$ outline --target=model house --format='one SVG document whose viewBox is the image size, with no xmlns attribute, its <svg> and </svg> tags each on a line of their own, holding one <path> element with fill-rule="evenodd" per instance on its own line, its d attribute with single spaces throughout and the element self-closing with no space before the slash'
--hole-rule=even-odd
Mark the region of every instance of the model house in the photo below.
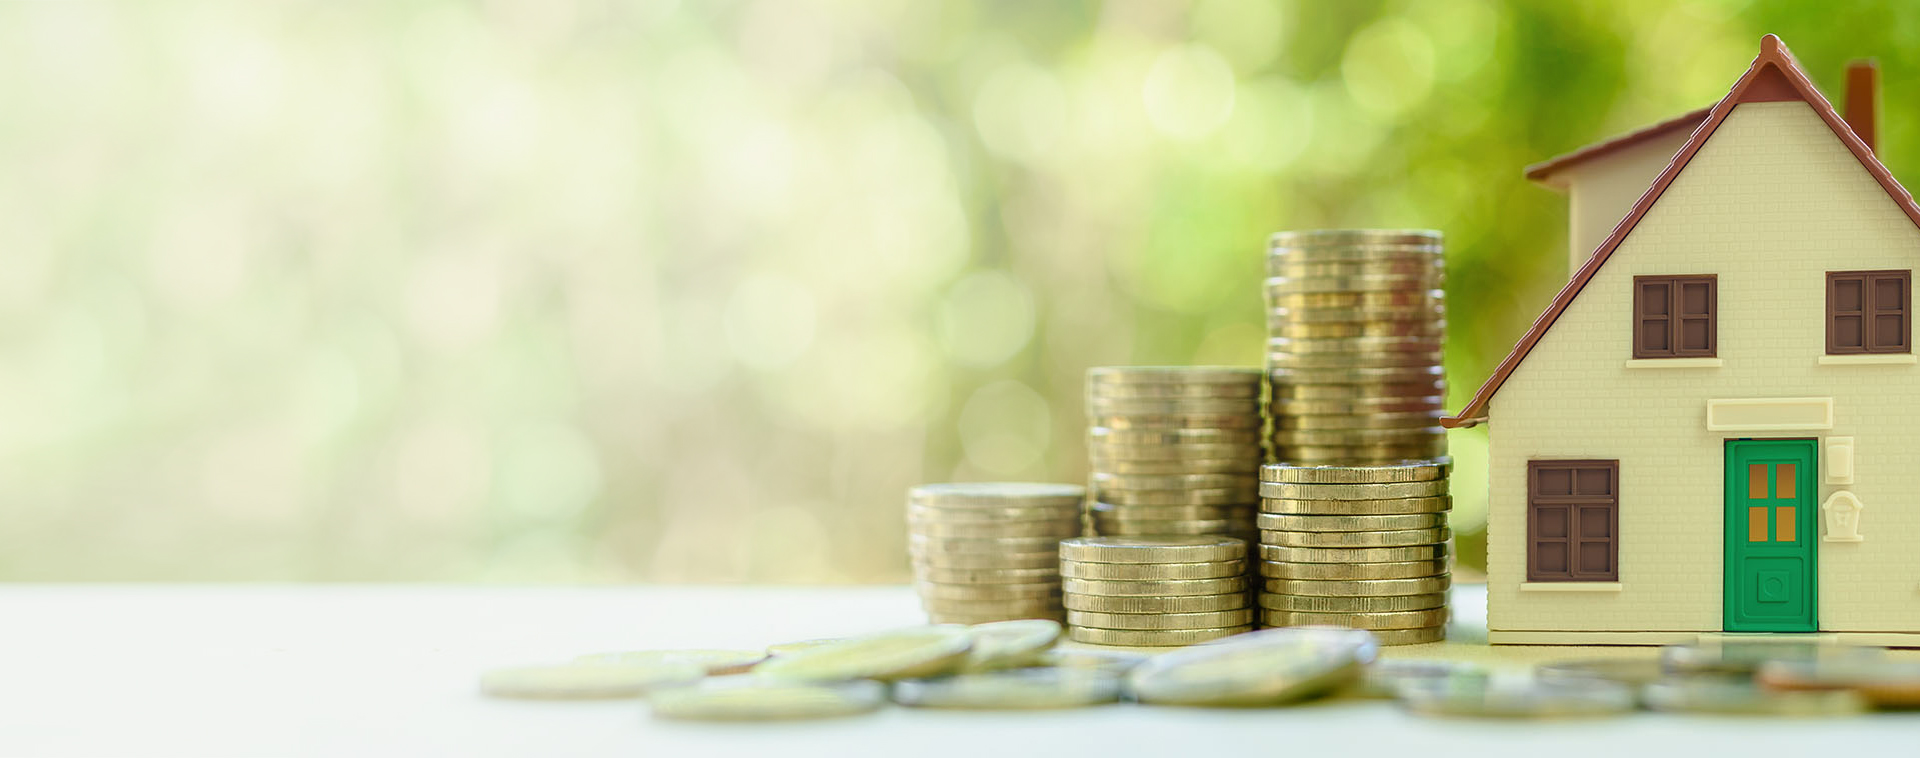
<svg viewBox="0 0 1920 758">
<path fill-rule="evenodd" d="M 1920 207 L 1812 83 L 1779 40 L 1769 34 L 1749 68 L 1684 137 L 1485 384 L 1447 426 L 1490 425 L 1489 622 L 1492 643 L 1663 644 L 1728 633 L 1814 633 L 1882 644 L 1920 643 L 1920 369 L 1912 348 L 1912 271 L 1920 260 Z M 1582 212 L 1582 178 L 1571 177 L 1576 216 Z M 1617 192 L 1629 179 L 1598 184 Z"/>
</svg>

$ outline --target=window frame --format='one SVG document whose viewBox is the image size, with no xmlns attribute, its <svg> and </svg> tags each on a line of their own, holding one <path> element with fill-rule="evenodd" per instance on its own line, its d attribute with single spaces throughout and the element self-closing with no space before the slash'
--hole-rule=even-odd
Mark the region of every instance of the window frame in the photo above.
<svg viewBox="0 0 1920 758">
<path fill-rule="evenodd" d="M 1619 527 L 1620 463 L 1618 459 L 1539 459 L 1527 461 L 1527 489 L 1526 582 L 1619 582 Z M 1578 537 L 1579 509 L 1604 507 L 1608 515 L 1608 572 L 1585 572 L 1578 569 L 1578 550 L 1581 544 L 1598 541 Z M 1608 489 L 1612 494 L 1606 497 L 1583 495 L 1542 495 L 1537 488 L 1541 469 L 1569 469 L 1575 472 L 1572 481 L 1577 483 L 1577 471 L 1604 469 L 1609 477 Z M 1539 537 L 1539 517 L 1544 508 L 1565 507 L 1567 514 L 1567 534 L 1561 539 Z M 1539 544 L 1562 541 L 1567 546 L 1567 569 L 1563 572 L 1544 572 L 1539 565 Z"/>
<path fill-rule="evenodd" d="M 1705 358 L 1717 357 L 1717 274 L 1689 274 L 1685 275 L 1646 275 L 1634 277 L 1630 303 L 1633 318 L 1632 357 L 1638 359 Z M 1666 313 L 1662 317 L 1667 323 L 1668 347 L 1663 350 L 1645 347 L 1643 325 L 1651 318 L 1641 310 L 1641 293 L 1647 284 L 1665 284 L 1669 287 Z M 1679 292 L 1682 284 L 1706 283 L 1708 296 L 1706 314 L 1688 316 L 1681 313 Z M 1688 321 L 1703 320 L 1707 322 L 1707 346 L 1704 350 L 1682 348 L 1681 343 L 1681 327 Z"/>
<path fill-rule="evenodd" d="M 1826 273 L 1825 306 L 1825 355 L 1892 355 L 1912 353 L 1912 270 L 1874 270 L 1830 271 Z M 1875 307 L 1873 293 L 1878 280 L 1895 278 L 1901 281 L 1904 295 L 1898 313 L 1901 318 L 1901 331 L 1900 344 L 1891 346 L 1875 344 L 1872 321 L 1884 311 Z M 1859 281 L 1861 286 L 1861 302 L 1859 311 L 1839 312 L 1835 306 L 1836 284 L 1843 281 Z M 1858 317 L 1861 322 L 1861 345 L 1857 347 L 1836 345 L 1836 324 L 1838 317 Z"/>
</svg>

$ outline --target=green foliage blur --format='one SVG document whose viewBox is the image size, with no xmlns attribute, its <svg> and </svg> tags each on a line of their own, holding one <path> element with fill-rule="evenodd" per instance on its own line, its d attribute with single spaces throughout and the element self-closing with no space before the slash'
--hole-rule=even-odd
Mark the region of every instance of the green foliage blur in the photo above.
<svg viewBox="0 0 1920 758">
<path fill-rule="evenodd" d="M 1259 362 L 1262 335 L 1260 275 L 1265 236 L 1279 228 L 1436 227 L 1449 235 L 1451 405 L 1462 404 L 1565 277 L 1565 199 L 1521 179 L 1522 166 L 1717 100 L 1754 55 L 1762 33 L 1778 33 L 1831 95 L 1848 58 L 1878 56 L 1884 73 L 1882 152 L 1898 175 L 1914 169 L 1919 125 L 1906 106 L 1920 87 L 1920 6 L 1874 2 L 1476 1 L 552 0 L 0 2 L 0 250 L 0 576 L 16 580 L 311 580 L 836 582 L 905 580 L 902 492 L 912 483 L 961 479 L 1083 480 L 1081 379 L 1089 365 Z M 1454 435 L 1463 562 L 1482 560 L 1484 430 Z"/>
</svg>

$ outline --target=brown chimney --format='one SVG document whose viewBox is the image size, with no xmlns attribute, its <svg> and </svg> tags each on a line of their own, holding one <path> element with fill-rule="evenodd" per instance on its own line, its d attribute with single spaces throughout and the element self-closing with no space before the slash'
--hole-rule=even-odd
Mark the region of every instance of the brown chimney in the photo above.
<svg viewBox="0 0 1920 758">
<path fill-rule="evenodd" d="M 1877 113 L 1879 82 L 1877 62 L 1871 59 L 1852 61 L 1847 67 L 1844 119 L 1869 150 L 1877 151 Z"/>
</svg>

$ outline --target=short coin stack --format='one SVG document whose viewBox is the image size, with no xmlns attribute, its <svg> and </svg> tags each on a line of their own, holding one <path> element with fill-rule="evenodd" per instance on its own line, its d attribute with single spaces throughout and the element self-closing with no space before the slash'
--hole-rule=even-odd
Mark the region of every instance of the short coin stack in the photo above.
<svg viewBox="0 0 1920 758">
<path fill-rule="evenodd" d="M 1070 639 L 1085 643 L 1132 646 L 1180 646 L 1224 637 L 1251 630 L 1254 614 L 1249 602 L 1245 543 L 1232 537 L 1090 537 L 1066 540 L 1060 544 L 1060 571 Z"/>
<path fill-rule="evenodd" d="M 1228 535 L 1251 541 L 1257 497 L 1257 470 L 1261 460 L 1260 371 L 1249 368 L 1189 367 L 1107 367 L 1090 369 L 1086 378 L 1092 496 L 1087 508 L 1094 535 Z"/>
<path fill-rule="evenodd" d="M 1444 430 L 1437 423 L 1443 412 L 1444 377 L 1441 365 L 1444 327 L 1443 246 L 1440 232 L 1417 230 L 1321 230 L 1277 233 L 1271 238 L 1267 274 L 1269 395 L 1273 460 L 1292 463 L 1363 464 L 1438 457 L 1446 454 Z"/>
<path fill-rule="evenodd" d="M 1081 534 L 1080 508 L 1086 491 L 1078 485 L 1018 483 L 954 483 L 922 485 L 909 490 L 907 509 L 910 554 L 918 592 L 932 622 L 969 624 L 1025 618 L 1062 619 L 1058 542 Z"/>
<path fill-rule="evenodd" d="M 1383 644 L 1414 644 L 1444 640 L 1450 578 L 1447 516 L 1451 503 L 1448 487 L 1449 461 L 1442 459 L 1369 466 L 1303 466 L 1276 463 L 1261 468 L 1260 571 L 1265 581 L 1258 598 L 1265 626 L 1333 625 L 1374 631 Z"/>
</svg>

